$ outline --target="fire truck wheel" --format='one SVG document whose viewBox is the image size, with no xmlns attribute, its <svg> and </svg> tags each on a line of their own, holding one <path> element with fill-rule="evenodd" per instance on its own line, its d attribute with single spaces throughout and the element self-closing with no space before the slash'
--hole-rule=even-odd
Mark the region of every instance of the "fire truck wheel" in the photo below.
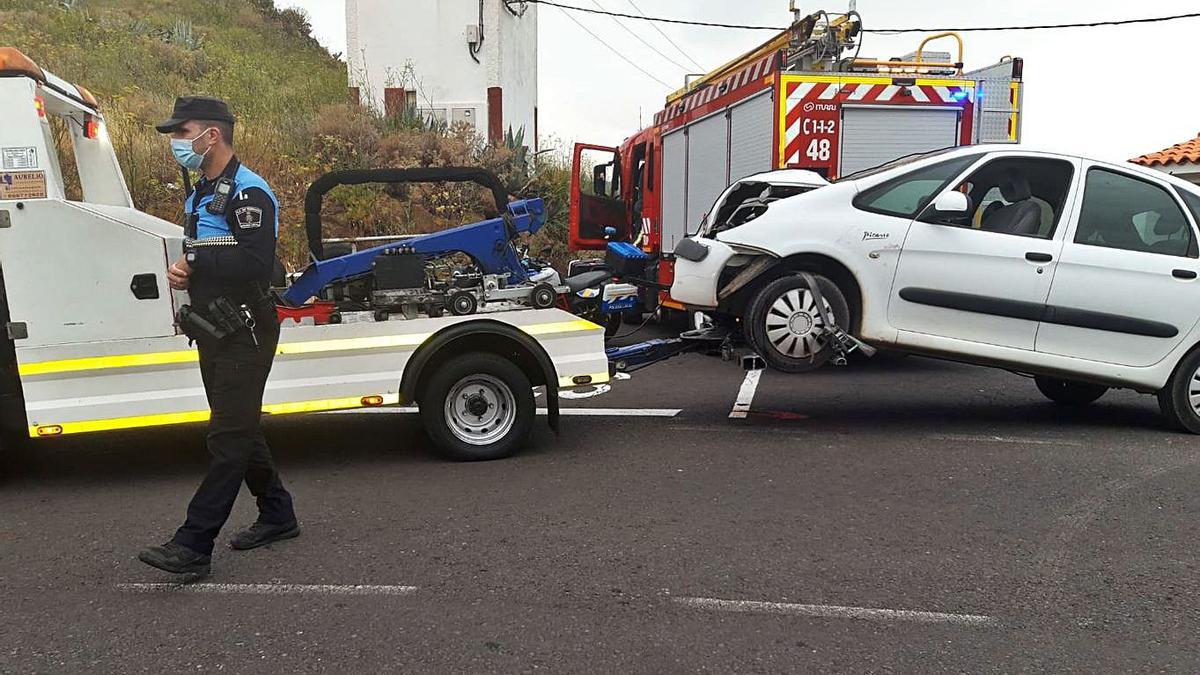
<svg viewBox="0 0 1200 675">
<path fill-rule="evenodd" d="M 553 286 L 544 282 L 536 285 L 532 290 L 529 297 L 531 306 L 537 309 L 547 309 L 552 307 L 556 304 L 558 295 Z"/>
<path fill-rule="evenodd" d="M 834 355 L 813 296 L 802 276 L 790 275 L 766 284 L 750 301 L 745 315 L 747 339 L 772 369 L 790 373 L 803 373 L 817 369 Z M 849 326 L 849 307 L 844 295 L 832 281 L 823 276 L 813 275 L 825 300 L 826 309 L 832 316 L 836 324 L 844 328 Z"/>
<path fill-rule="evenodd" d="M 477 310 L 478 306 L 478 302 L 474 294 L 468 291 L 460 290 L 455 292 L 448 298 L 447 305 L 448 309 L 453 316 L 464 316 L 474 314 Z"/>
<path fill-rule="evenodd" d="M 510 361 L 492 353 L 474 352 L 455 357 L 437 368 L 417 398 L 425 430 L 441 454 L 454 461 L 483 461 L 510 457 L 526 440 L 533 425 L 535 406 L 532 385 L 523 371 Z"/>
</svg>

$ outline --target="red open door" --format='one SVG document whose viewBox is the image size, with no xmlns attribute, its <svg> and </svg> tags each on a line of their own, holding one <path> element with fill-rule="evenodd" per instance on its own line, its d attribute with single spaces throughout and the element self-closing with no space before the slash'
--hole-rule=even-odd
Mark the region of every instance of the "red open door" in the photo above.
<svg viewBox="0 0 1200 675">
<path fill-rule="evenodd" d="M 617 148 L 577 143 L 574 148 L 571 179 L 569 244 L 572 250 L 595 250 L 605 248 L 608 240 L 605 236 L 605 228 L 611 227 L 617 230 L 611 241 L 626 241 L 630 236 L 629 209 L 622 191 L 620 157 Z"/>
</svg>

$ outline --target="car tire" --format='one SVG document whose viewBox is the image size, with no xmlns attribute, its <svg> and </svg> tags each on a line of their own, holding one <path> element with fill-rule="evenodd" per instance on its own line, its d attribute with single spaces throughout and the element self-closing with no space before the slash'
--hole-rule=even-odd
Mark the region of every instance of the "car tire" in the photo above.
<svg viewBox="0 0 1200 675">
<path fill-rule="evenodd" d="M 767 284 L 752 297 L 744 316 L 746 323 L 745 333 L 751 345 L 772 369 L 787 373 L 801 373 L 813 371 L 821 366 L 835 354 L 832 345 L 824 335 L 823 322 L 804 278 L 798 275 L 788 275 Z M 812 275 L 837 326 L 847 328 L 850 324 L 850 310 L 844 295 L 834 282 L 823 276 Z"/>
<path fill-rule="evenodd" d="M 439 366 L 433 373 L 417 398 L 424 427 L 433 444 L 444 457 L 457 461 L 486 461 L 509 457 L 525 443 L 531 431 L 535 412 L 535 404 L 532 385 L 523 371 L 512 362 L 491 353 L 475 352 L 456 357 Z"/>
<path fill-rule="evenodd" d="M 1200 386 L 1194 387 L 1200 377 L 1200 350 L 1194 350 L 1178 364 L 1169 382 L 1157 393 L 1160 409 L 1172 427 L 1195 434 L 1200 434 Z M 1199 392 L 1193 395 L 1192 391 Z"/>
<path fill-rule="evenodd" d="M 1035 383 L 1039 391 L 1050 400 L 1058 404 L 1074 406 L 1081 406 L 1090 404 L 1102 397 L 1108 390 L 1107 386 L 1046 376 L 1035 376 Z"/>
</svg>

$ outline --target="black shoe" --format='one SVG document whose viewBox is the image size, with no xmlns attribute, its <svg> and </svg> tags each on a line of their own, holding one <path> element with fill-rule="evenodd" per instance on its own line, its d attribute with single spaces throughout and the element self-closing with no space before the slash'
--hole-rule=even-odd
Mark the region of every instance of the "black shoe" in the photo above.
<svg viewBox="0 0 1200 675">
<path fill-rule="evenodd" d="M 230 541 L 230 547 L 235 550 L 248 550 L 260 547 L 275 542 L 297 537 L 300 533 L 298 522 L 294 521 L 286 524 L 278 525 L 256 522 L 248 528 L 237 534 Z"/>
<path fill-rule="evenodd" d="M 138 555 L 138 559 L 151 566 L 164 571 L 177 574 L 189 574 L 207 576 L 211 570 L 211 556 L 201 554 L 172 541 L 160 546 L 153 546 L 143 549 Z"/>
</svg>

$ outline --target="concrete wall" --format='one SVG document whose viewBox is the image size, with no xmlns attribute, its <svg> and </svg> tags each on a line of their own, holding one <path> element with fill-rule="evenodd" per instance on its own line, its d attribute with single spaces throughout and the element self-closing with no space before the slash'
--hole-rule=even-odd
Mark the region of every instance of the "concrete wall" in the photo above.
<svg viewBox="0 0 1200 675">
<path fill-rule="evenodd" d="M 468 51 L 466 28 L 479 24 L 480 0 L 346 0 L 347 57 L 351 86 L 359 87 L 361 100 L 382 110 L 385 87 L 402 87 L 416 90 L 418 108 L 443 111 L 449 119 L 454 108 L 473 110 L 477 133 L 486 137 L 488 128 L 488 89 L 498 87 L 502 88 L 503 128 L 525 128 L 526 145 L 533 146 L 537 92 L 537 6 L 527 5 L 522 17 L 514 17 L 500 0 L 483 0 L 484 42 L 474 61 Z"/>
</svg>

